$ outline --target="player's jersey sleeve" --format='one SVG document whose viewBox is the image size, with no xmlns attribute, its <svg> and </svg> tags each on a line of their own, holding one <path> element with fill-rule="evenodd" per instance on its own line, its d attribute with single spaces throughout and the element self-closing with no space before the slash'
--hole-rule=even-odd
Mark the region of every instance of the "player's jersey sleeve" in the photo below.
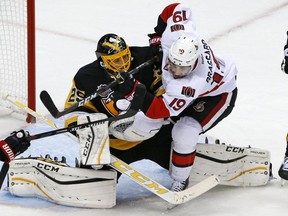
<svg viewBox="0 0 288 216">
<path fill-rule="evenodd" d="M 106 74 L 103 70 L 96 61 L 92 63 L 87 65 L 83 67 L 78 71 L 73 80 L 72 85 L 65 102 L 65 108 L 67 108 L 78 102 L 82 100 L 89 95 L 93 94 L 101 88 L 105 87 L 108 83 L 112 81 Z M 121 110 L 116 106 L 116 101 L 120 98 L 110 89 L 100 95 L 100 93 L 97 97 L 86 103 L 82 106 L 77 108 L 75 111 L 82 111 L 90 113 L 97 112 L 104 113 L 109 116 L 114 116 L 118 115 Z"/>
<path fill-rule="evenodd" d="M 164 9 L 158 18 L 157 25 L 154 29 L 155 33 L 161 37 L 164 32 L 168 28 L 172 31 L 173 31 L 186 30 L 182 28 L 186 25 L 192 27 L 195 31 L 196 29 L 194 19 L 192 15 L 192 10 L 188 7 L 182 4 L 178 3 L 173 3 L 164 8 Z"/>
<path fill-rule="evenodd" d="M 184 84 L 186 82 L 175 80 L 171 80 L 171 82 L 165 86 L 165 93 L 159 97 L 153 96 L 148 94 L 145 98 L 144 105 L 142 110 L 145 114 L 147 116 L 154 119 L 162 118 L 166 118 L 172 116 L 176 116 L 180 114 L 195 98 L 195 90 L 189 86 Z"/>
<path fill-rule="evenodd" d="M 171 17 L 176 6 L 180 4 L 178 3 L 173 3 L 164 8 L 164 9 L 161 13 L 158 18 L 157 25 L 154 29 L 155 33 L 160 36 L 162 36 L 162 35 L 165 30 L 167 25 L 167 21 L 169 17 Z"/>
<path fill-rule="evenodd" d="M 68 94 L 65 102 L 64 107 L 66 109 L 72 106 L 76 103 L 84 99 L 85 95 L 85 91 L 83 90 L 81 90 L 76 87 L 74 79 L 73 78 L 72 85 Z M 87 102 L 89 103 L 84 104 L 80 111 L 91 112 L 98 112 L 97 108 L 93 105 L 91 101 Z"/>
</svg>

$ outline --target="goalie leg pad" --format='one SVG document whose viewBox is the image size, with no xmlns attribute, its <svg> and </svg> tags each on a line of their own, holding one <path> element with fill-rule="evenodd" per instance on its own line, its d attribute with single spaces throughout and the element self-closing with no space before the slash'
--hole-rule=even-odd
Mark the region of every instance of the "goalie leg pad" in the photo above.
<svg viewBox="0 0 288 216">
<path fill-rule="evenodd" d="M 83 165 L 96 165 L 109 164 L 111 159 L 110 156 L 110 149 L 108 125 L 108 121 L 100 123 L 96 126 L 90 127 L 85 128 L 77 131 L 79 137 L 80 147 L 80 151 L 81 161 Z M 89 122 L 96 121 L 107 118 L 106 114 L 100 113 L 93 113 L 95 114 L 83 115 L 79 115 L 77 123 L 81 124 Z"/>
<path fill-rule="evenodd" d="M 94 208 L 111 208 L 116 205 L 116 190 L 117 174 L 115 170 L 98 170 L 78 168 L 63 166 L 53 161 L 42 158 L 22 158 L 11 161 L 8 173 L 8 189 L 12 195 L 23 197 L 38 197 L 58 204 L 77 207 Z"/>
<path fill-rule="evenodd" d="M 270 156 L 270 152 L 266 150 L 256 148 L 246 147 L 239 147 L 230 145 L 220 144 L 197 144 L 196 149 L 197 153 L 195 159 L 191 175 L 190 176 L 190 181 L 200 181 L 206 178 L 211 175 L 216 175 L 220 180 L 220 184 L 224 185 L 235 186 L 258 186 L 267 184 L 269 182 Z"/>
<path fill-rule="evenodd" d="M 164 120 L 165 119 L 152 119 L 145 116 L 143 112 L 138 112 L 135 116 L 128 118 L 115 121 L 111 123 L 109 129 L 111 134 L 115 137 L 119 139 L 124 140 L 131 142 L 134 142 L 146 140 L 154 136 L 159 131 L 163 124 Z"/>
</svg>

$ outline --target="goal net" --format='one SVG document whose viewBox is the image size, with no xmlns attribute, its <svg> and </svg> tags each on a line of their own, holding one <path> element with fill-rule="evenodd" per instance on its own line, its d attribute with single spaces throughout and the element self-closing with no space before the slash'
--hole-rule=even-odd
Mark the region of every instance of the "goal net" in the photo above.
<svg viewBox="0 0 288 216">
<path fill-rule="evenodd" d="M 32 109 L 35 110 L 35 8 L 35 4 L 34 0 L 1 0 L 0 3 L 0 97 L 0 116 L 16 113 L 27 115 L 26 119 L 28 122 L 32 121 L 32 117 L 28 115 L 23 111 L 4 99 L 8 95 L 18 100 Z"/>
</svg>

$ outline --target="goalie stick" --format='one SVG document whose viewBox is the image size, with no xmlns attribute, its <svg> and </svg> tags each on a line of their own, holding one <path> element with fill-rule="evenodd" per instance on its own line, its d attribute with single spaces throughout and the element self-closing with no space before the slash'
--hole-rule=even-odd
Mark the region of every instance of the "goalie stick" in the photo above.
<svg viewBox="0 0 288 216">
<path fill-rule="evenodd" d="M 185 203 L 201 195 L 219 184 L 219 179 L 215 176 L 211 176 L 202 181 L 195 185 L 183 191 L 179 192 L 175 192 L 171 191 L 157 182 L 141 173 L 126 163 L 111 154 L 111 163 L 109 166 L 123 174 L 124 174 L 132 180 L 153 193 L 164 200 L 172 204 L 176 205 Z M 52 127 L 57 128 L 55 124 L 48 119 L 32 110 L 27 107 L 9 96 L 7 99 L 21 108 L 26 110 L 30 114 L 37 118 L 39 118 Z M 77 138 L 71 134 L 66 134 L 72 139 L 77 142 Z"/>
<path fill-rule="evenodd" d="M 9 167 L 9 163 L 4 162 L 0 171 L 0 190 L 2 187 L 2 185 L 5 179 L 6 174 L 8 173 Z"/>
<path fill-rule="evenodd" d="M 144 85 L 139 83 L 136 87 L 133 100 L 131 101 L 131 105 L 129 109 L 123 115 L 119 115 L 117 116 L 86 123 L 68 127 L 46 132 L 33 135 L 29 135 L 26 139 L 30 141 L 42 138 L 56 135 L 64 133 L 71 132 L 82 129 L 88 127 L 92 127 L 106 121 L 113 121 L 121 119 L 130 117 L 136 114 L 139 110 L 143 102 L 145 93 L 146 93 L 146 89 Z M 55 128 L 57 128 L 56 124 L 42 116 L 20 102 L 7 95 L 4 99 L 9 101 L 15 105 L 27 111 L 28 113 L 36 118 L 40 118 L 41 119 L 51 126 Z M 0 173 L 0 190 L 4 181 L 4 180 L 9 168 L 9 163 L 4 163 L 2 166 Z"/>
<path fill-rule="evenodd" d="M 131 101 L 131 105 L 130 107 L 124 114 L 103 119 L 95 121 L 85 123 L 67 127 L 59 129 L 52 131 L 45 132 L 33 135 L 30 135 L 26 138 L 30 141 L 50 136 L 52 136 L 60 134 L 69 132 L 73 132 L 87 127 L 92 127 L 101 124 L 102 122 L 109 121 L 109 122 L 118 120 L 130 117 L 135 115 L 139 110 L 143 102 L 145 93 L 146 93 L 146 89 L 144 85 L 139 83 L 136 87 L 133 100 Z"/>
<path fill-rule="evenodd" d="M 71 112 L 77 108 L 81 106 L 95 98 L 102 93 L 115 86 L 124 82 L 123 77 L 121 77 L 120 73 L 118 73 L 115 80 L 111 82 L 104 87 L 100 89 L 89 95 L 80 101 L 76 103 L 70 107 L 63 110 L 64 111 L 59 111 L 48 92 L 44 90 L 40 93 L 40 98 L 42 102 L 47 109 L 54 118 L 58 118 Z M 147 61 L 141 64 L 135 68 L 128 72 L 131 76 L 137 73 L 143 68 L 148 66 L 158 59 L 158 56 L 154 56 L 154 57 Z"/>
</svg>

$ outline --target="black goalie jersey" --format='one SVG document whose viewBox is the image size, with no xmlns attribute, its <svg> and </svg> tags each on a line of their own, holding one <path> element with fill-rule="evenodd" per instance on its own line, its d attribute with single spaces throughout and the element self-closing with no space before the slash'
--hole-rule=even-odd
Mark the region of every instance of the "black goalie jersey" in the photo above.
<svg viewBox="0 0 288 216">
<path fill-rule="evenodd" d="M 94 93 L 114 80 L 104 69 L 100 64 L 101 64 L 99 60 L 93 62 L 80 68 L 74 77 L 71 89 L 67 97 L 65 104 L 65 108 L 67 108 L 86 97 Z M 117 116 L 121 111 L 116 105 L 116 103 L 120 98 L 116 92 L 110 90 L 101 95 L 100 95 L 88 102 L 84 105 L 78 108 L 74 111 L 83 111 L 89 113 L 93 113 L 98 112 L 105 113 L 108 117 L 113 116 Z M 136 74 L 134 76 L 136 79 L 146 86 L 147 91 L 156 94 L 162 85 L 161 78 L 161 70 L 153 64 L 142 69 Z M 131 54 L 132 58 L 130 70 L 145 62 L 153 57 L 152 51 L 150 47 L 130 47 Z M 68 126 L 77 121 L 77 118 L 71 118 L 66 121 L 65 125 Z"/>
</svg>

